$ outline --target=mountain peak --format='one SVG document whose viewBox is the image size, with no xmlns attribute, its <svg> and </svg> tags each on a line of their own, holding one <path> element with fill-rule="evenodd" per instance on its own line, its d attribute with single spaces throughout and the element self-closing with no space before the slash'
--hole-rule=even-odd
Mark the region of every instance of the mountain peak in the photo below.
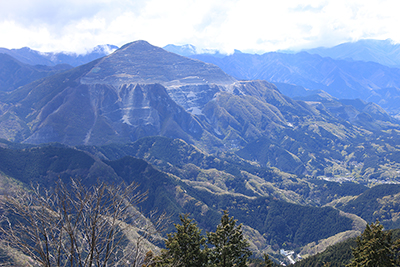
<svg viewBox="0 0 400 267">
<path fill-rule="evenodd" d="M 142 49 L 146 50 L 146 48 L 148 49 L 155 48 L 157 47 L 150 44 L 150 43 L 144 40 L 136 40 L 138 41 L 131 42 L 126 44 L 122 46 L 119 50 L 132 49 L 140 50 Z"/>
<path fill-rule="evenodd" d="M 184 57 L 167 51 L 161 48 L 152 45 L 145 41 L 140 40 L 127 44 L 123 46 L 112 54 L 102 59 L 96 65 L 82 80 L 83 83 L 106 83 L 116 85 L 139 83 L 144 84 L 150 84 L 159 83 L 165 85 L 171 84 L 175 85 L 190 84 L 203 84 L 207 83 L 218 84 L 231 84 L 236 81 L 235 79 L 225 73 L 218 67 L 212 64 Z"/>
</svg>

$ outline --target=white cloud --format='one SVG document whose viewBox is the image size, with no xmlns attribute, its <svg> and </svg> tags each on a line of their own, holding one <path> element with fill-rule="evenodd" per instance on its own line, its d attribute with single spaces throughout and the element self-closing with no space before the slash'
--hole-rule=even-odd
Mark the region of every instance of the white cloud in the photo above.
<svg viewBox="0 0 400 267">
<path fill-rule="evenodd" d="M 295 0 L 269 1 L 261 0 L 168 0 L 27 0 L 13 0 L 0 3 L 0 47 L 16 48 L 26 46 L 43 51 L 52 51 L 57 50 L 82 52 L 99 44 L 114 44 L 119 46 L 138 39 L 143 39 L 161 47 L 169 43 L 180 44 L 192 44 L 200 48 L 211 48 L 231 52 L 235 49 L 246 51 L 262 52 L 283 49 L 296 49 L 319 46 L 331 46 L 342 42 L 367 38 L 385 39 L 390 38 L 400 43 L 400 33 L 397 28 L 400 21 L 397 11 L 397 0 L 368 1 L 354 0 L 305 0 L 301 1 Z"/>
</svg>

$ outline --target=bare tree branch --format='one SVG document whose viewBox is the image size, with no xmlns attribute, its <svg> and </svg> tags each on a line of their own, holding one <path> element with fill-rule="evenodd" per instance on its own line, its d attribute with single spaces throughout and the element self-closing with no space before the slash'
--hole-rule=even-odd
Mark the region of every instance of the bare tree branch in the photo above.
<svg viewBox="0 0 400 267">
<path fill-rule="evenodd" d="M 145 200 L 147 194 L 139 192 L 137 184 L 110 186 L 103 182 L 90 187 L 83 186 L 79 181 L 72 179 L 70 184 L 65 184 L 60 180 L 55 188 L 49 190 L 38 186 L 32 188 L 30 192 L 21 191 L 5 197 L 2 202 L 5 211 L 1 221 L 0 233 L 9 246 L 20 251 L 31 258 L 40 266 L 80 266 L 84 267 L 117 265 L 122 266 L 141 266 L 148 249 L 146 244 L 154 240 L 166 224 L 169 218 L 163 214 L 159 216 L 152 212 L 147 220 L 137 209 L 139 203 Z M 134 240 L 130 237 L 132 230 L 137 233 Z"/>
</svg>

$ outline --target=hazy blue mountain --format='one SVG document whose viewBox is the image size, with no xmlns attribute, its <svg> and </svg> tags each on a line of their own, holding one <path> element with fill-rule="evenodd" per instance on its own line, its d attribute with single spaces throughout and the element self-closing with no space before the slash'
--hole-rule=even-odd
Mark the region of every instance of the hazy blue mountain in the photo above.
<svg viewBox="0 0 400 267">
<path fill-rule="evenodd" d="M 322 47 L 312 49 L 304 50 L 311 54 L 317 54 L 323 57 L 330 57 L 334 59 L 339 59 L 351 61 L 363 61 L 367 62 L 370 61 L 378 63 L 384 65 L 392 67 L 400 67 L 400 44 L 396 44 L 391 40 L 382 40 L 365 39 L 354 42 L 343 43 L 333 47 L 328 48 Z"/>
<path fill-rule="evenodd" d="M 203 105 L 212 99 L 219 87 L 237 81 L 223 72 L 216 66 L 176 55 L 142 41 L 138 41 L 125 46 L 108 56 L 43 80 L 39 80 L 16 90 L 1 99 L 5 107 L 3 111 L 2 132 L 4 138 L 32 143 L 59 142 L 67 144 L 101 144 L 113 142 L 129 142 L 144 136 L 159 135 L 182 138 L 189 141 L 202 135 L 204 128 L 201 123 L 176 102 L 186 104 L 187 110 Z"/>
<path fill-rule="evenodd" d="M 218 50 L 206 49 L 199 49 L 191 44 L 181 45 L 168 44 L 162 48 L 170 52 L 183 56 L 189 56 L 197 54 L 212 54 L 215 56 L 221 55 Z"/>
<path fill-rule="evenodd" d="M 293 54 L 288 54 L 272 52 L 261 55 L 248 54 L 244 53 L 237 53 L 221 58 L 215 57 L 208 54 L 190 56 L 206 62 L 212 63 L 218 66 L 227 73 L 239 79 L 261 79 L 275 83 L 284 83 L 291 84 L 314 90 L 323 90 L 335 97 L 341 99 L 353 99 L 358 98 L 376 103 L 394 114 L 399 114 L 400 84 L 400 69 L 392 68 L 372 62 L 336 60 L 329 58 L 324 58 L 315 54 L 314 55 L 304 52 Z"/>
<path fill-rule="evenodd" d="M 27 84 L 36 80 L 62 72 L 72 68 L 72 66 L 65 64 L 60 64 L 55 66 L 35 65 L 34 66 L 27 64 L 21 62 L 6 54 L 0 54 L 0 91 L 6 92 L 11 91 L 19 87 Z"/>
<path fill-rule="evenodd" d="M 262 251 L 266 249 L 278 251 L 284 243 L 290 248 L 298 248 L 345 231 L 356 234 L 365 223 L 359 216 L 338 212 L 341 207 L 350 213 L 357 203 L 369 203 L 366 185 L 371 186 L 378 182 L 397 183 L 400 163 L 400 123 L 378 105 L 357 96 L 361 93 L 376 93 L 379 84 L 397 83 L 398 75 L 395 69 L 373 63 L 340 61 L 304 53 L 293 55 L 270 53 L 263 55 L 250 55 L 238 52 L 231 56 L 220 58 L 210 55 L 200 55 L 216 62 L 246 80 L 238 80 L 213 64 L 177 55 L 143 41 L 137 41 L 125 45 L 111 54 L 75 68 L 30 83 L 0 95 L 0 138 L 31 145 L 23 146 L 0 141 L 0 178 L 12 177 L 27 184 L 31 181 L 51 184 L 58 178 L 80 177 L 89 183 L 98 178 L 117 182 L 134 180 L 141 184 L 143 191 L 149 191 L 149 199 L 141 208 L 148 210 L 155 207 L 168 211 L 176 217 L 180 213 L 191 213 L 203 229 L 211 230 L 219 220 L 221 211 L 227 209 L 243 224 L 255 250 Z M 382 194 L 372 202 L 378 208 L 397 207 L 397 191 L 388 199 Z M 396 226 L 397 215 L 391 211 L 385 225 Z M 357 210 L 357 215 L 370 220 L 373 209 L 365 213 Z M 31 146 L 55 141 L 64 145 Z M 334 95 L 329 93 L 341 88 L 347 89 Z M 385 89 L 387 94 L 396 95 L 396 90 Z M 265 80 L 278 79 L 277 86 Z M 332 202 L 336 209 L 323 206 Z M 250 80 L 258 74 L 264 79 Z M 79 145 L 79 149 L 64 146 Z"/>
<path fill-rule="evenodd" d="M 182 139 L 210 153 L 235 151 L 243 158 L 256 161 L 263 166 L 273 166 L 288 173 L 317 176 L 357 172 L 366 181 L 377 175 L 390 179 L 396 179 L 384 171 L 384 164 L 390 164 L 389 160 L 373 161 L 374 171 L 366 169 L 354 169 L 350 162 L 360 161 L 360 157 L 346 156 L 355 147 L 366 153 L 360 144 L 367 143 L 376 135 L 382 137 L 383 143 L 389 134 L 381 130 L 394 131 L 400 128 L 400 124 L 377 105 L 363 101 L 350 101 L 344 102 L 324 93 L 314 94 L 295 100 L 282 94 L 275 85 L 262 80 L 238 81 L 225 73 L 215 65 L 183 57 L 151 45 L 144 41 L 137 41 L 126 45 L 110 55 L 62 73 L 30 83 L 0 97 L 0 137 L 13 141 L 35 144 L 55 142 L 71 145 L 101 145 L 113 143 L 128 143 L 147 136 L 163 136 Z M 377 144 L 367 154 L 378 155 L 388 152 Z M 339 172 L 331 168 L 336 161 L 343 162 Z"/>
<path fill-rule="evenodd" d="M 367 62 L 369 61 L 374 62 L 391 67 L 400 67 L 400 44 L 397 44 L 390 40 L 363 39 L 355 42 L 347 42 L 331 47 L 320 47 L 302 50 L 311 54 L 317 54 L 323 57 L 328 57 L 336 59 L 351 61 L 363 61 Z M 190 44 L 184 45 L 176 45 L 170 44 L 164 47 L 165 50 L 184 56 L 190 56 L 198 54 L 209 54 L 215 56 L 222 57 L 227 55 L 220 54 L 218 50 L 201 50 Z M 284 53 L 293 54 L 295 53 L 292 51 L 276 51 Z M 235 50 L 236 53 L 241 51 Z"/>
<path fill-rule="evenodd" d="M 0 48 L 0 53 L 7 54 L 13 57 L 23 63 L 33 65 L 42 65 L 53 66 L 59 64 L 68 64 L 75 67 L 89 62 L 94 60 L 108 55 L 119 48 L 113 45 L 99 45 L 94 48 L 90 51 L 85 54 L 81 54 L 66 52 L 40 52 L 26 47 L 18 49 L 12 49 Z"/>
</svg>

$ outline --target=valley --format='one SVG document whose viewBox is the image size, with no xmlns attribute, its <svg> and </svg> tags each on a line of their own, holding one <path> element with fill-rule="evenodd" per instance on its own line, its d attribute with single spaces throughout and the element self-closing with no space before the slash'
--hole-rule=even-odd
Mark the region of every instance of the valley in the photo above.
<svg viewBox="0 0 400 267">
<path fill-rule="evenodd" d="M 147 192 L 147 199 L 138 205 L 145 217 L 154 210 L 165 212 L 171 219 L 167 232 L 174 231 L 173 223 L 179 223 L 179 215 L 189 214 L 205 232 L 214 229 L 225 209 L 243 225 L 243 232 L 255 257 L 261 257 L 265 252 L 277 261 L 286 261 L 280 250 L 292 251 L 303 258 L 323 251 L 329 246 L 361 234 L 366 224 L 379 220 L 386 229 L 400 228 L 399 214 L 400 178 L 400 121 L 394 116 L 398 110 L 397 95 L 393 93 L 386 102 L 381 92 L 391 84 L 398 87 L 398 69 L 358 62 L 348 63 L 305 53 L 293 54 L 292 61 L 284 61 L 289 55 L 249 55 L 238 53 L 222 58 L 203 55 L 181 56 L 152 45 L 145 41 L 136 41 L 125 45 L 112 53 L 78 66 L 52 67 L 40 72 L 37 67 L 11 60 L 23 70 L 33 74 L 25 80 L 7 73 L 10 80 L 2 84 L 0 96 L 0 197 L 27 189 L 33 184 L 52 190 L 59 178 L 68 185 L 73 177 L 89 187 L 99 181 L 114 184 L 137 182 L 140 192 Z M 329 82 L 335 70 L 365 68 L 362 76 L 348 76 L 342 81 Z M 372 79 L 379 70 L 389 77 L 385 84 Z M 311 73 L 310 67 L 331 73 L 322 77 L 322 72 Z M 158 240 L 152 249 L 163 247 Z M 278 62 L 283 67 L 279 69 L 272 62 Z M 0 65 L 3 70 L 9 69 L 9 65 Z M 9 253 L 2 247 L 0 255 Z"/>
</svg>

